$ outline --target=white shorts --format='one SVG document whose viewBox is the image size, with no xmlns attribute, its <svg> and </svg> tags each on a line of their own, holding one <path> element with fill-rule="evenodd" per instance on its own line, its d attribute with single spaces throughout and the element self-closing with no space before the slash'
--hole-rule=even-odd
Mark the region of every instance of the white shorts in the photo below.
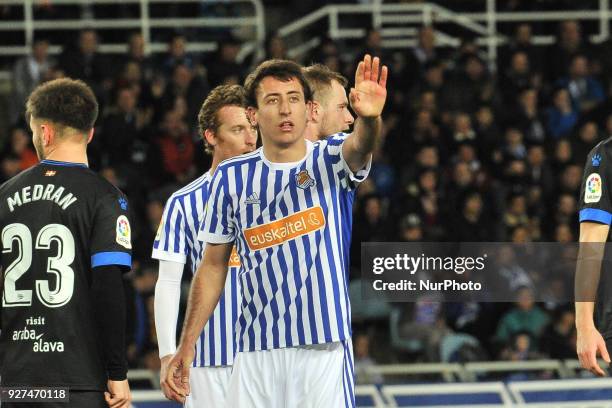
<svg viewBox="0 0 612 408">
<path fill-rule="evenodd" d="M 252 352 L 239 352 L 235 359 L 228 391 L 227 408 L 355 408 L 352 345 L 350 339 L 346 341 Z"/>
<path fill-rule="evenodd" d="M 190 395 L 188 396 L 184 405 L 185 408 L 210 408 L 224 407 L 229 383 L 232 370 L 232 366 L 226 366 L 222 367 L 196 367 L 190 369 Z"/>
</svg>

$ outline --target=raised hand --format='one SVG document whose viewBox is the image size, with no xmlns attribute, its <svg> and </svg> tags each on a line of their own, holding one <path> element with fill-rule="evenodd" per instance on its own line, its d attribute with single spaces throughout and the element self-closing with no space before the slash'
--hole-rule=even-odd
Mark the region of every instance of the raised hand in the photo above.
<svg viewBox="0 0 612 408">
<path fill-rule="evenodd" d="M 386 85 L 388 74 L 388 67 L 383 65 L 380 70 L 380 59 L 377 57 L 373 58 L 366 54 L 363 60 L 358 65 L 355 76 L 355 86 L 351 90 L 349 97 L 351 106 L 357 115 L 362 118 L 374 118 L 380 116 L 383 110 L 387 94 Z"/>
</svg>

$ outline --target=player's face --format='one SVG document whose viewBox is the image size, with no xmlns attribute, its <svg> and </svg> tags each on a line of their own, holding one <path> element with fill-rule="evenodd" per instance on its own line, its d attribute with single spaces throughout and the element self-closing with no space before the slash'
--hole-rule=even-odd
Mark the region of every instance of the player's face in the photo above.
<svg viewBox="0 0 612 408">
<path fill-rule="evenodd" d="M 257 93 L 257 100 L 258 106 L 254 113 L 254 120 L 259 129 L 264 142 L 279 147 L 288 147 L 303 139 L 308 115 L 310 114 L 311 104 L 305 101 L 304 92 L 301 84 L 295 77 L 288 81 L 282 81 L 272 77 L 266 77 L 261 81 Z"/>
<path fill-rule="evenodd" d="M 324 107 L 320 130 L 320 136 L 325 137 L 337 133 L 349 130 L 354 121 L 354 119 L 348 108 L 348 101 L 345 89 L 336 81 L 332 81 L 332 88 L 326 104 Z"/>
<path fill-rule="evenodd" d="M 42 137 L 42 131 L 41 127 L 34 118 L 30 117 L 29 125 L 32 131 L 32 138 L 35 149 L 39 160 L 44 160 L 45 158 Z"/>
<path fill-rule="evenodd" d="M 251 152 L 255 149 L 257 141 L 257 132 L 251 125 L 247 119 L 246 112 L 244 108 L 237 106 L 225 106 L 217 112 L 220 125 L 215 133 L 216 143 L 214 147 L 214 154 L 219 156 L 220 160 L 224 160 L 242 154 Z"/>
</svg>

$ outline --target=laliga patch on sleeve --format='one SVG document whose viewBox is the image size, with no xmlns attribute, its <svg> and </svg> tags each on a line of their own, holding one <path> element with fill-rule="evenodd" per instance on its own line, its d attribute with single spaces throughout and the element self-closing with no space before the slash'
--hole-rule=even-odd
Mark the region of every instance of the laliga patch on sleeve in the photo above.
<svg viewBox="0 0 612 408">
<path fill-rule="evenodd" d="M 584 203 L 596 203 L 600 201 L 602 194 L 602 181 L 601 176 L 597 173 L 593 173 L 588 176 L 587 181 L 586 180 Z"/>
<path fill-rule="evenodd" d="M 125 215 L 121 215 L 117 218 L 116 231 L 116 242 L 127 249 L 132 249 L 131 240 L 131 230 L 130 225 L 128 219 Z"/>
</svg>

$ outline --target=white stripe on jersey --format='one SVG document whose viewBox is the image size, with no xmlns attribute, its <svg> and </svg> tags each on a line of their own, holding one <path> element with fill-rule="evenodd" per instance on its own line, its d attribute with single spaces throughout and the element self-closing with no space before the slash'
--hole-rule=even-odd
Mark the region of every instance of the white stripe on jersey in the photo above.
<svg viewBox="0 0 612 408">
<path fill-rule="evenodd" d="M 238 351 L 262 350 L 347 340 L 351 337 L 350 308 L 348 293 L 349 251 L 352 222 L 352 207 L 356 183 L 364 179 L 369 171 L 369 166 L 356 175 L 351 172 L 342 156 L 342 144 L 346 138 L 346 134 L 339 134 L 314 144 L 307 142 L 308 153 L 302 161 L 295 163 L 271 163 L 264 158 L 262 149 L 221 163 L 213 177 L 205 220 L 198 237 L 203 241 L 216 243 L 235 242 L 243 269 L 240 278 L 242 296 L 241 313 L 237 327 Z"/>
<path fill-rule="evenodd" d="M 193 182 L 174 193 L 169 199 L 165 207 L 163 217 L 154 243 L 152 257 L 156 259 L 171 261 L 185 264 L 189 263 L 190 269 L 194 275 L 201 260 L 205 244 L 197 239 L 198 232 L 201 227 L 211 179 L 209 171 Z M 230 266 L 224 290 L 219 302 L 196 344 L 196 353 L 193 367 L 220 366 L 232 365 L 235 353 L 235 330 L 239 308 L 237 283 L 239 268 Z"/>
</svg>

